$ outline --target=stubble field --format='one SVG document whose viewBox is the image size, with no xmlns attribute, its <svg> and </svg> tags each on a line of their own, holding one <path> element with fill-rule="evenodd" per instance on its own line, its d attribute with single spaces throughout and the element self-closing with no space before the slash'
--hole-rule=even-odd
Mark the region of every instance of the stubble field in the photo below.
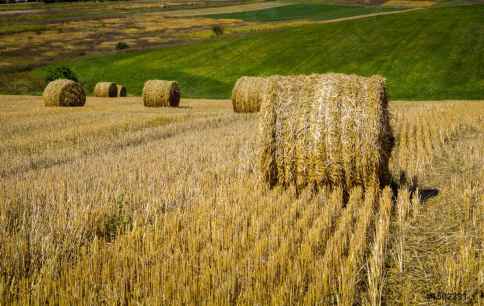
<svg viewBox="0 0 484 306">
<path fill-rule="evenodd" d="M 340 190 L 322 190 L 318 195 L 306 191 L 297 197 L 293 190 L 268 189 L 257 181 L 257 115 L 233 114 L 230 101 L 183 100 L 179 109 L 144 108 L 139 97 L 108 99 L 89 98 L 85 108 L 44 108 L 40 97 L 2 96 L 0 102 L 0 259 L 0 304 L 75 304 L 254 305 L 403 304 L 449 304 L 449 298 L 457 298 L 456 303 L 480 305 L 483 285 L 482 244 L 484 235 L 482 195 L 483 161 L 484 104 L 480 101 L 414 102 L 392 102 L 390 107 L 396 143 L 390 162 L 395 186 L 380 189 L 352 189 L 347 202 Z"/>
</svg>

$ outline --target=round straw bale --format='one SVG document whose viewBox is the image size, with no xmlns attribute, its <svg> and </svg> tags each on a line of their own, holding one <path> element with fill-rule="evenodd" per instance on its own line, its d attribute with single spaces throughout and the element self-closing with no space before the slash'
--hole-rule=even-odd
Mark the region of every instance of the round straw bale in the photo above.
<svg viewBox="0 0 484 306">
<path fill-rule="evenodd" d="M 259 112 L 263 94 L 267 91 L 268 78 L 259 77 L 241 77 L 236 83 L 233 89 L 232 94 L 232 100 L 233 108 L 234 112 L 241 113 L 246 113 Z"/>
<path fill-rule="evenodd" d="M 78 83 L 71 80 L 63 79 L 58 79 L 49 83 L 44 90 L 43 95 L 43 99 L 46 106 L 84 106 L 86 100 L 86 96 L 82 86 Z"/>
<path fill-rule="evenodd" d="M 98 82 L 95 87 L 94 92 L 95 96 L 98 97 L 116 97 L 118 93 L 118 90 L 116 84 L 112 82 Z"/>
<path fill-rule="evenodd" d="M 258 131 L 258 153 L 261 178 L 271 186 L 278 184 L 285 186 L 294 185 L 299 189 L 309 185 L 315 188 L 325 185 L 342 187 L 346 191 L 357 185 L 366 187 L 372 184 L 386 185 L 389 181 L 388 161 L 393 147 L 393 136 L 389 121 L 388 104 L 383 77 L 375 76 L 367 78 L 354 75 L 332 74 L 303 76 L 270 77 L 267 94 L 263 96 Z"/>
<path fill-rule="evenodd" d="M 153 80 L 149 80 L 145 82 L 143 90 L 143 101 L 145 106 L 152 107 L 170 106 L 175 107 L 179 106 L 180 98 L 180 89 L 178 83 L 175 81 Z"/>
<path fill-rule="evenodd" d="M 121 85 L 118 84 L 117 87 L 117 96 L 120 97 L 126 97 L 127 95 L 127 90 L 125 86 Z"/>
</svg>

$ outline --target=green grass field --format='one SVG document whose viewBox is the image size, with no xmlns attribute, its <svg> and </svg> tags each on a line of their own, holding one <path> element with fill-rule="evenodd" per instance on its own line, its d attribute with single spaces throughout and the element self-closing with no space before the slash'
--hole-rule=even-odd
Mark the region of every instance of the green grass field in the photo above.
<svg viewBox="0 0 484 306">
<path fill-rule="evenodd" d="M 303 74 L 331 72 L 354 73 L 363 75 L 380 74 L 386 77 L 392 99 L 484 99 L 484 5 L 470 7 L 438 8 L 331 24 L 311 25 L 269 32 L 254 33 L 222 38 L 184 46 L 179 46 L 151 51 L 126 53 L 78 59 L 58 64 L 67 64 L 78 74 L 89 91 L 97 81 L 104 80 L 119 82 L 126 85 L 130 94 L 140 94 L 145 80 L 152 79 L 174 79 L 179 81 L 185 97 L 228 98 L 234 83 L 242 75 Z M 37 75 L 43 75 L 48 67 L 33 71 Z"/>
<path fill-rule="evenodd" d="M 395 8 L 377 6 L 351 6 L 320 4 L 295 4 L 286 6 L 262 10 L 237 13 L 214 15 L 207 16 L 211 18 L 226 19 L 238 19 L 246 21 L 278 21 L 299 19 L 320 20 L 324 20 L 361 15 L 386 11 L 398 10 Z"/>
</svg>

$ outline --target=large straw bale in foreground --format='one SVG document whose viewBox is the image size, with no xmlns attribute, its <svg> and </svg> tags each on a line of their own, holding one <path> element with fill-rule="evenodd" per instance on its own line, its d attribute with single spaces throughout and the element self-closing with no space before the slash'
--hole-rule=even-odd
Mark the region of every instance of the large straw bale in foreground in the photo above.
<svg viewBox="0 0 484 306">
<path fill-rule="evenodd" d="M 180 89 L 178 83 L 175 81 L 153 80 L 149 80 L 145 82 L 143 90 L 143 101 L 145 106 L 152 107 L 170 106 L 175 107 L 179 106 L 180 98 Z"/>
<path fill-rule="evenodd" d="M 86 101 L 86 96 L 82 86 L 78 83 L 71 80 L 63 79 L 59 79 L 49 83 L 46 87 L 43 93 L 43 99 L 46 106 L 84 106 Z"/>
<path fill-rule="evenodd" d="M 236 83 L 233 89 L 232 94 L 232 100 L 233 108 L 234 112 L 241 113 L 246 113 L 259 112 L 262 99 L 263 95 L 267 90 L 268 78 L 258 77 L 241 77 Z"/>
<path fill-rule="evenodd" d="M 387 184 L 389 179 L 388 162 L 393 146 L 393 136 L 389 122 L 388 103 L 383 78 L 378 76 L 367 78 L 353 75 L 333 74 L 320 75 L 280 77 L 272 77 L 268 86 L 268 91 L 262 102 L 258 134 L 259 163 L 262 179 L 271 185 L 280 184 L 285 186 L 294 185 L 299 188 L 309 185 L 315 187 L 322 185 L 341 186 L 345 191 L 357 185 L 367 186 L 371 184 Z"/>
<path fill-rule="evenodd" d="M 112 82 L 98 82 L 95 87 L 94 92 L 95 96 L 98 97 L 116 97 L 118 93 L 118 90 L 116 84 Z"/>
<path fill-rule="evenodd" d="M 127 95 L 127 90 L 125 86 L 117 84 L 116 87 L 117 85 L 117 96 L 120 97 L 126 97 Z"/>
</svg>

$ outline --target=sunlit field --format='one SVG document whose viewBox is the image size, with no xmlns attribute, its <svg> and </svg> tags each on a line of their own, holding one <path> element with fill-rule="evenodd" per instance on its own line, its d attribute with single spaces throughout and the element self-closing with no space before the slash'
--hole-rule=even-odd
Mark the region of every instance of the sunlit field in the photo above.
<svg viewBox="0 0 484 306">
<path fill-rule="evenodd" d="M 0 305 L 258 305 L 358 306 L 415 305 L 484 305 L 484 187 L 484 18 L 484 6 L 481 0 L 195 0 L 49 1 L 4 4 L 0 4 Z"/>
<path fill-rule="evenodd" d="M 180 108 L 144 108 L 139 97 L 111 99 L 89 98 L 84 108 L 47 108 L 39 97 L 21 96 L 0 96 L 0 304 L 42 304 L 97 305 L 101 304 L 184 305 L 360 305 L 399 304 L 406 305 L 447 303 L 440 293 L 455 293 L 460 304 L 481 304 L 483 284 L 482 245 L 484 236 L 482 195 L 483 161 L 484 104 L 478 101 L 440 102 L 392 102 L 390 107 L 396 143 L 390 162 L 394 183 L 384 188 L 353 189 L 346 198 L 339 189 L 324 189 L 317 193 L 306 190 L 297 196 L 293 190 L 269 189 L 257 179 L 256 135 L 258 115 L 234 114 L 229 100 L 182 100 Z"/>
</svg>

